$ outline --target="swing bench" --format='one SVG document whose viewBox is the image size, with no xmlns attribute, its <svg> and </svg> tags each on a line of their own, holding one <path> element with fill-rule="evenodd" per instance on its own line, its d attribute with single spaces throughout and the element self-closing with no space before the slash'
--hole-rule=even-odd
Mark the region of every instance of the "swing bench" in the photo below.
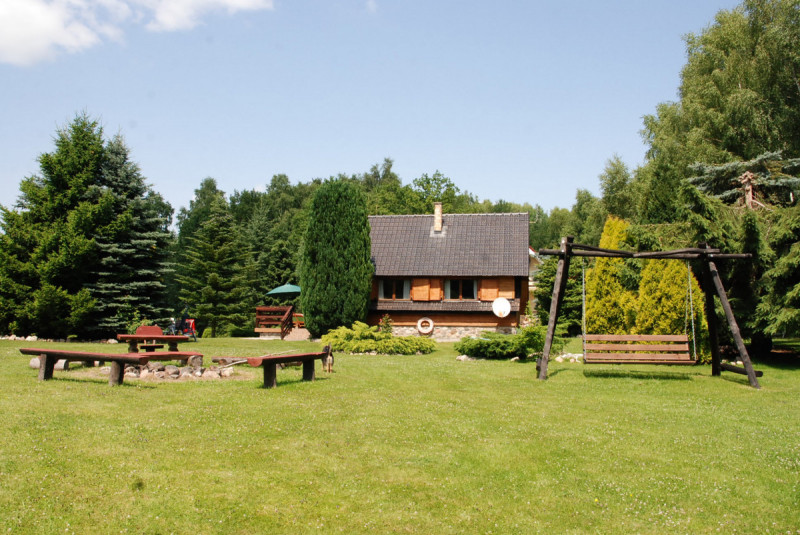
<svg viewBox="0 0 800 535">
<path fill-rule="evenodd" d="M 588 334 L 584 336 L 584 364 L 652 364 L 675 365 L 692 365 L 698 361 L 689 353 L 689 338 L 686 334 L 670 335 L 609 335 Z"/>
<path fill-rule="evenodd" d="M 586 334 L 586 297 L 585 264 L 582 265 L 582 316 L 583 360 L 585 364 L 649 364 L 672 365 L 693 365 L 698 362 L 694 341 L 690 352 L 688 329 L 688 323 L 691 322 L 692 341 L 695 335 L 694 312 L 690 267 L 687 260 L 687 281 L 685 327 L 685 334 Z"/>
</svg>

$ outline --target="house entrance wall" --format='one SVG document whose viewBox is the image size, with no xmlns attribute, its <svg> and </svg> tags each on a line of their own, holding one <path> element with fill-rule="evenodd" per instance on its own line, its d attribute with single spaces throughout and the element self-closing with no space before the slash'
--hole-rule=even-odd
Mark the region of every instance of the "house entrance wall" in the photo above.
<svg viewBox="0 0 800 535">
<path fill-rule="evenodd" d="M 513 334 L 517 331 L 514 327 L 508 326 L 489 327 L 483 326 L 457 326 L 435 325 L 432 333 L 428 336 L 437 341 L 444 342 L 451 342 L 458 341 L 465 337 L 478 337 L 482 332 L 489 331 L 505 334 Z M 400 326 L 394 325 L 391 333 L 396 336 L 421 336 L 416 327 L 417 326 Z"/>
</svg>

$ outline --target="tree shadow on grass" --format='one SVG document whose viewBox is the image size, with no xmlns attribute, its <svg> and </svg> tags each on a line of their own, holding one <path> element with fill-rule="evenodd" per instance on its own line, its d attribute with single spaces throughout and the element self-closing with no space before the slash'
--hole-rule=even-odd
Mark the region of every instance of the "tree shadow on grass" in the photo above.
<svg viewBox="0 0 800 535">
<path fill-rule="evenodd" d="M 776 348 L 768 354 L 754 355 L 751 357 L 755 367 L 761 364 L 775 368 L 786 370 L 795 370 L 800 369 L 800 354 L 791 349 Z"/>
<path fill-rule="evenodd" d="M 276 382 L 276 386 L 272 388 L 265 388 L 263 381 L 259 381 L 256 387 L 257 390 L 272 390 L 287 386 L 294 385 L 300 383 L 307 383 L 312 385 L 317 382 L 323 382 L 331 379 L 326 376 L 319 377 L 319 375 L 312 381 L 306 381 L 301 378 L 287 378 L 282 380 L 279 378 Z"/>
<path fill-rule="evenodd" d="M 624 378 L 645 379 L 669 381 L 691 381 L 694 377 L 704 375 L 697 371 L 690 372 L 662 371 L 622 370 L 612 369 L 583 369 L 584 376 L 588 378 Z"/>
<path fill-rule="evenodd" d="M 78 384 L 88 384 L 93 383 L 105 385 L 107 387 L 111 387 L 108 383 L 108 378 L 84 377 L 54 377 L 54 378 L 43 382 L 52 383 L 62 383 L 66 382 Z M 115 387 L 132 388 L 137 388 L 154 389 L 158 386 L 154 384 L 147 384 L 139 380 L 123 382 L 121 385 L 115 385 Z"/>
</svg>

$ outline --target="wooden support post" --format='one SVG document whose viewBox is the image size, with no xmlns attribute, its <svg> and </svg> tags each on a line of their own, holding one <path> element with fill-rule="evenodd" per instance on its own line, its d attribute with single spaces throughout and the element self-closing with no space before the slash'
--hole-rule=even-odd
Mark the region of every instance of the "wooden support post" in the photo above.
<svg viewBox="0 0 800 535">
<path fill-rule="evenodd" d="M 276 371 L 277 367 L 276 363 L 272 362 L 264 362 L 262 363 L 264 378 L 264 388 L 274 388 L 276 385 Z"/>
<path fill-rule="evenodd" d="M 549 358 L 557 322 L 557 318 L 563 298 L 568 278 L 569 268 L 571 253 L 571 248 L 574 238 L 570 236 L 562 238 L 558 264 L 554 285 L 547 331 L 542 355 L 538 362 L 537 367 L 539 371 L 539 379 L 544 381 L 547 377 L 547 371 Z"/>
<path fill-rule="evenodd" d="M 122 385 L 124 381 L 124 377 L 125 365 L 119 361 L 111 361 L 110 368 L 109 385 L 112 386 Z"/>
<path fill-rule="evenodd" d="M 38 379 L 41 381 L 48 380 L 52 379 L 55 366 L 58 359 L 54 356 L 50 356 L 46 354 L 40 354 L 39 357 L 39 372 Z"/>
<path fill-rule="evenodd" d="M 313 359 L 303 360 L 303 381 L 315 381 L 315 360 Z"/>
<path fill-rule="evenodd" d="M 740 333 L 738 325 L 734 316 L 718 271 L 714 262 L 709 259 L 708 267 L 715 287 L 727 319 L 729 326 L 740 356 L 747 374 L 750 385 L 758 389 L 760 386 L 747 351 Z"/>
<path fill-rule="evenodd" d="M 709 340 L 712 357 L 712 376 L 721 376 L 721 357 L 718 332 L 717 320 L 714 303 L 714 294 L 712 290 L 714 286 L 708 264 L 703 265 L 703 281 L 705 297 L 705 313 L 707 321 L 709 336 Z M 708 248 L 707 243 L 700 243 L 699 247 L 704 249 Z"/>
</svg>

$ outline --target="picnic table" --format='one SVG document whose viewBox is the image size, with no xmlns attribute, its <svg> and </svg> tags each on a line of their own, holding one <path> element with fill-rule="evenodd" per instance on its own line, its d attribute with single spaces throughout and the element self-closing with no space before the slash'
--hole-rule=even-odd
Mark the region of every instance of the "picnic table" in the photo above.
<svg viewBox="0 0 800 535">
<path fill-rule="evenodd" d="M 178 343 L 188 341 L 190 337 L 182 335 L 146 334 L 117 334 L 117 340 L 128 343 L 128 349 L 130 353 L 137 353 L 140 347 L 146 351 L 152 351 L 161 347 L 160 343 L 166 343 L 169 351 L 178 351 Z"/>
</svg>

